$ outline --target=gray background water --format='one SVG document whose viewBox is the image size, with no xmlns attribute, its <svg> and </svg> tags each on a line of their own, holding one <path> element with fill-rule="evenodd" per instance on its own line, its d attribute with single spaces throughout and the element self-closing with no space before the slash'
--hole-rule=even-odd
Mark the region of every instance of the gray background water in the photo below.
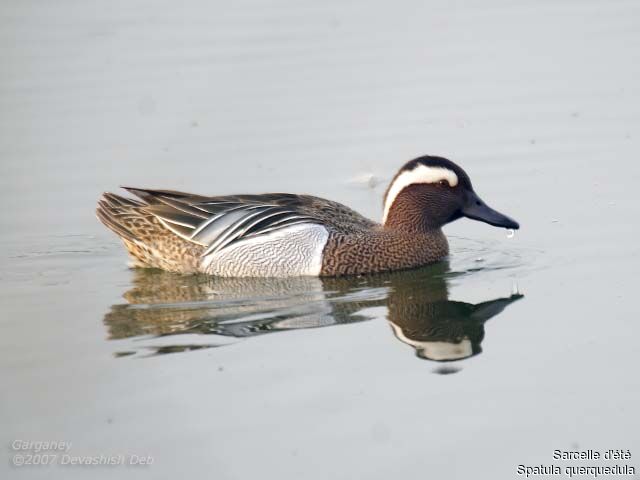
<svg viewBox="0 0 640 480">
<path fill-rule="evenodd" d="M 518 464 L 551 464 L 553 449 L 632 449 L 632 464 L 640 466 L 637 279 L 640 93 L 640 3 L 633 1 L 474 2 L 252 1 L 37 2 L 4 0 L 0 5 L 0 259 L 0 345 L 2 470 L 16 478 L 48 478 L 209 476 L 215 478 L 388 478 L 392 475 L 443 478 L 514 478 Z M 310 193 L 341 201 L 378 220 L 385 184 L 403 162 L 422 153 L 443 154 L 465 167 L 485 201 L 518 219 L 524 228 L 508 241 L 503 230 L 464 220 L 449 226 L 453 258 L 433 276 L 448 299 L 472 303 L 509 296 L 515 285 L 525 296 L 486 325 L 481 355 L 446 365 L 421 359 L 392 333 L 392 297 L 412 285 L 428 297 L 431 286 L 408 276 L 342 285 L 258 283 L 227 287 L 175 276 L 148 276 L 126 269 L 122 246 L 92 215 L 99 194 L 123 184 L 180 189 L 211 194 L 286 191 Z M 151 467 L 10 467 L 12 440 L 70 440 L 72 455 L 140 454 L 155 458 Z M 224 316 L 236 322 L 287 318 L 349 324 L 240 338 L 202 333 Z M 225 346 L 164 355 L 159 353 L 216 344 Z"/>
</svg>

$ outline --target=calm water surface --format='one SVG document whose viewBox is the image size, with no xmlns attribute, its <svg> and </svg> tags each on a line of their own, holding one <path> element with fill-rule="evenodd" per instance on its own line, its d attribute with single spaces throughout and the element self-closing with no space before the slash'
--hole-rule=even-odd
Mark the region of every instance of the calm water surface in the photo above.
<svg viewBox="0 0 640 480">
<path fill-rule="evenodd" d="M 43 4 L 6 0 L 0 7 L 0 199 L 4 207 L 0 219 L 0 372 L 3 384 L 0 406 L 3 478 L 171 477 L 343 479 L 429 476 L 435 478 L 515 478 L 517 465 L 551 464 L 553 449 L 631 449 L 629 464 L 640 468 L 640 378 L 637 374 L 640 328 L 637 299 L 640 125 L 639 3 L 630 1 L 486 2 L 476 7 L 452 2 L 234 2 L 232 6 L 202 1 L 107 3 L 62 1 Z M 347 279 L 222 279 L 129 269 L 121 243 L 93 217 L 98 195 L 121 184 L 178 189 L 208 194 L 286 191 L 315 194 L 345 203 L 378 220 L 385 185 L 403 162 L 424 153 L 447 155 L 466 169 L 484 200 L 520 221 L 522 229 L 510 240 L 504 231 L 464 219 L 447 227 L 452 252 L 448 261 L 415 271 Z M 12 468 L 10 443 L 15 440 L 69 440 L 72 455 L 131 454 L 153 457 L 153 466 Z"/>
</svg>

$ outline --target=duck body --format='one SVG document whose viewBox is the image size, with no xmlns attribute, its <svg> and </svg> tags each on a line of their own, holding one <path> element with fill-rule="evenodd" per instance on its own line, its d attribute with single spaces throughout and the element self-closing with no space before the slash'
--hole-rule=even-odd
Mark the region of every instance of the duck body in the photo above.
<svg viewBox="0 0 640 480">
<path fill-rule="evenodd" d="M 464 172 L 452 162 L 438 157 L 422 157 L 407 164 L 399 171 L 386 192 L 383 223 L 373 222 L 343 204 L 312 196 L 281 193 L 255 195 L 203 196 L 174 191 L 128 188 L 138 199 L 127 198 L 106 192 L 98 203 L 97 213 L 98 219 L 122 238 L 135 266 L 157 268 L 182 273 L 200 273 L 229 277 L 335 276 L 364 274 L 413 268 L 439 261 L 448 256 L 448 244 L 441 226 L 463 215 L 457 205 L 448 205 L 457 197 L 446 198 L 458 185 Z M 512 223 L 506 228 L 517 228 L 517 223 L 503 216 Z"/>
</svg>

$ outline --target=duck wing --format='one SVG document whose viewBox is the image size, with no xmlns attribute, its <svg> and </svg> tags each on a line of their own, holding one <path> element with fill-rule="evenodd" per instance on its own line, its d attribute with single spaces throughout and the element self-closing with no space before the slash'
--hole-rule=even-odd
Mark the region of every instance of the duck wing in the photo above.
<svg viewBox="0 0 640 480">
<path fill-rule="evenodd" d="M 123 187 L 144 201 L 148 204 L 140 208 L 153 215 L 168 229 L 185 240 L 204 246 L 203 256 L 217 252 L 237 242 L 301 224 L 320 224 L 331 229 L 336 227 L 335 216 L 337 211 L 349 211 L 367 224 L 375 224 L 342 205 L 315 197 L 289 194 L 239 195 L 208 197 L 167 190 L 155 190 Z"/>
</svg>

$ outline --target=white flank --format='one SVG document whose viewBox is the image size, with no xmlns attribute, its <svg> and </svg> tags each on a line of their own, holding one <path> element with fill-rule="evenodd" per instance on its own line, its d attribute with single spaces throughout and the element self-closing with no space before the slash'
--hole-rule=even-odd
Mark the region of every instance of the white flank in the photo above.
<svg viewBox="0 0 640 480">
<path fill-rule="evenodd" d="M 325 227 L 315 224 L 300 224 L 265 234 L 239 241 L 204 257 L 201 266 L 203 272 L 214 275 L 229 277 L 277 277 L 300 276 L 317 276 L 321 273 L 322 261 L 322 254 L 328 238 L 328 232 Z"/>
<path fill-rule="evenodd" d="M 382 223 L 385 223 L 391 206 L 401 191 L 405 188 L 413 184 L 437 183 L 443 180 L 447 181 L 451 187 L 455 187 L 458 183 L 458 178 L 455 172 L 443 167 L 430 167 L 423 165 L 419 165 L 412 170 L 405 171 L 398 176 L 393 182 L 385 199 L 384 207 L 384 211 Z"/>
</svg>

